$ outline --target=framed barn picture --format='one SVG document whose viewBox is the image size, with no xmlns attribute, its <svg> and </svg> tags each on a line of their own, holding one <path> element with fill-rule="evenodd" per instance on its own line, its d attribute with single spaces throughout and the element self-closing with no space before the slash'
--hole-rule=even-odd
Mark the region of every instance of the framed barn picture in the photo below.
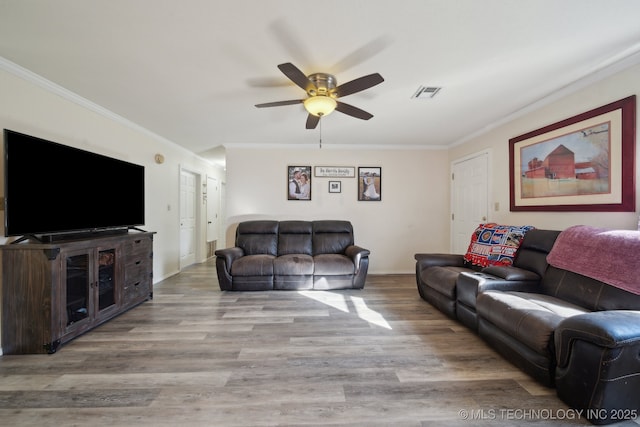
<svg viewBox="0 0 640 427">
<path fill-rule="evenodd" d="M 635 211 L 635 205 L 635 128 L 636 106 L 635 96 L 631 96 L 509 140 L 510 174 L 510 211 Z"/>
</svg>

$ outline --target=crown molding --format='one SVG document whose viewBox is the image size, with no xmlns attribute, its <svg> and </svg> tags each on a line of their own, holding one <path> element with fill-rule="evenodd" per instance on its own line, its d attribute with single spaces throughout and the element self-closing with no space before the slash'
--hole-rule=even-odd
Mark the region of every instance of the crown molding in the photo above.
<svg viewBox="0 0 640 427">
<path fill-rule="evenodd" d="M 202 160 L 215 166 L 217 165 L 178 144 L 147 129 L 73 92 L 29 70 L 1 56 L 0 57 L 0 69 L 37 86 L 48 92 L 59 96 L 84 108 L 100 115 L 108 119 L 154 139 L 162 143 L 178 149 L 192 156 L 195 156 Z"/>
<path fill-rule="evenodd" d="M 447 150 L 451 147 L 444 145 L 416 145 L 402 144 L 398 145 L 388 144 L 382 144 L 378 145 L 372 144 L 334 144 L 323 142 L 321 149 L 316 141 L 315 143 L 300 144 L 270 143 L 226 143 L 222 145 L 227 149 L 287 149 L 289 150 L 293 148 L 303 150 L 367 150 L 408 150 Z"/>
<path fill-rule="evenodd" d="M 634 66 L 640 63 L 640 42 L 616 54 L 611 56 L 585 73 L 579 78 L 572 81 L 554 91 L 539 99 L 530 103 L 516 111 L 452 143 L 449 147 L 452 148 L 461 145 L 482 135 L 496 128 L 550 104 L 560 99 Z"/>
</svg>

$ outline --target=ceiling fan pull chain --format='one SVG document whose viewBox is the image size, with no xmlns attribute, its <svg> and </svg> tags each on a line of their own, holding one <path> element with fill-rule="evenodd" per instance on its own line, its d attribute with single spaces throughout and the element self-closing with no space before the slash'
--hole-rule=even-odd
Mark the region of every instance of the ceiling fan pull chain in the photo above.
<svg viewBox="0 0 640 427">
<path fill-rule="evenodd" d="M 322 118 L 320 118 L 319 123 L 319 130 L 320 134 L 319 143 L 319 149 L 323 148 L 322 147 Z"/>
</svg>

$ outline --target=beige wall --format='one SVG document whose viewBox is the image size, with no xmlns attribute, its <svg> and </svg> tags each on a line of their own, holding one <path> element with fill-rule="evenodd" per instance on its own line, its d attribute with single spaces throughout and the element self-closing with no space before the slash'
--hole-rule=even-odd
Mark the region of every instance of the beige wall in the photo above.
<svg viewBox="0 0 640 427">
<path fill-rule="evenodd" d="M 604 79 L 523 116 L 513 120 L 450 150 L 449 160 L 454 161 L 471 153 L 490 148 L 493 154 L 492 162 L 493 168 L 491 173 L 492 191 L 490 198 L 490 207 L 494 209 L 495 203 L 499 203 L 499 210 L 491 210 L 489 219 L 496 222 L 512 224 L 530 224 L 537 227 L 561 230 L 573 225 L 580 224 L 611 228 L 628 229 L 636 229 L 638 225 L 638 214 L 640 203 L 638 190 L 640 183 L 640 150 L 636 149 L 636 212 L 582 212 L 509 212 L 509 166 L 508 141 L 512 138 L 629 96 L 640 94 L 640 64 Z M 638 133 L 640 108 L 636 107 L 636 141 L 640 140 Z"/>
<path fill-rule="evenodd" d="M 370 273 L 411 273 L 414 269 L 414 252 L 447 251 L 449 244 L 448 225 L 449 205 L 448 157 L 446 150 L 348 150 L 325 147 L 321 148 L 268 149 L 252 148 L 227 148 L 227 243 L 232 244 L 236 225 L 239 221 L 250 219 L 343 219 L 353 222 L 356 244 L 371 250 Z M 373 166 L 382 167 L 382 199 L 378 202 L 357 200 L 357 178 L 328 178 L 312 177 L 312 201 L 288 201 L 286 193 L 287 183 L 287 166 L 327 166 L 349 166 L 356 167 Z M 342 193 L 328 193 L 328 180 L 341 180 Z"/>
</svg>

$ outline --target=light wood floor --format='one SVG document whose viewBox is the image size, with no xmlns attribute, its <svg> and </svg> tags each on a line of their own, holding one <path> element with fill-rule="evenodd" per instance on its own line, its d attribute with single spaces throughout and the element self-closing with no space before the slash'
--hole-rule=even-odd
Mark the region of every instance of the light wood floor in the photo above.
<svg viewBox="0 0 640 427">
<path fill-rule="evenodd" d="M 557 419 L 574 416 L 551 389 L 541 387 L 484 344 L 478 337 L 419 298 L 413 275 L 381 276 L 370 275 L 363 291 L 222 293 L 218 288 L 213 261 L 193 267 L 155 286 L 154 299 L 65 345 L 54 355 L 0 356 L 0 425 L 77 426 L 301 426 L 479 426 L 502 425 L 568 426 L 591 425 L 584 419 Z"/>
</svg>

